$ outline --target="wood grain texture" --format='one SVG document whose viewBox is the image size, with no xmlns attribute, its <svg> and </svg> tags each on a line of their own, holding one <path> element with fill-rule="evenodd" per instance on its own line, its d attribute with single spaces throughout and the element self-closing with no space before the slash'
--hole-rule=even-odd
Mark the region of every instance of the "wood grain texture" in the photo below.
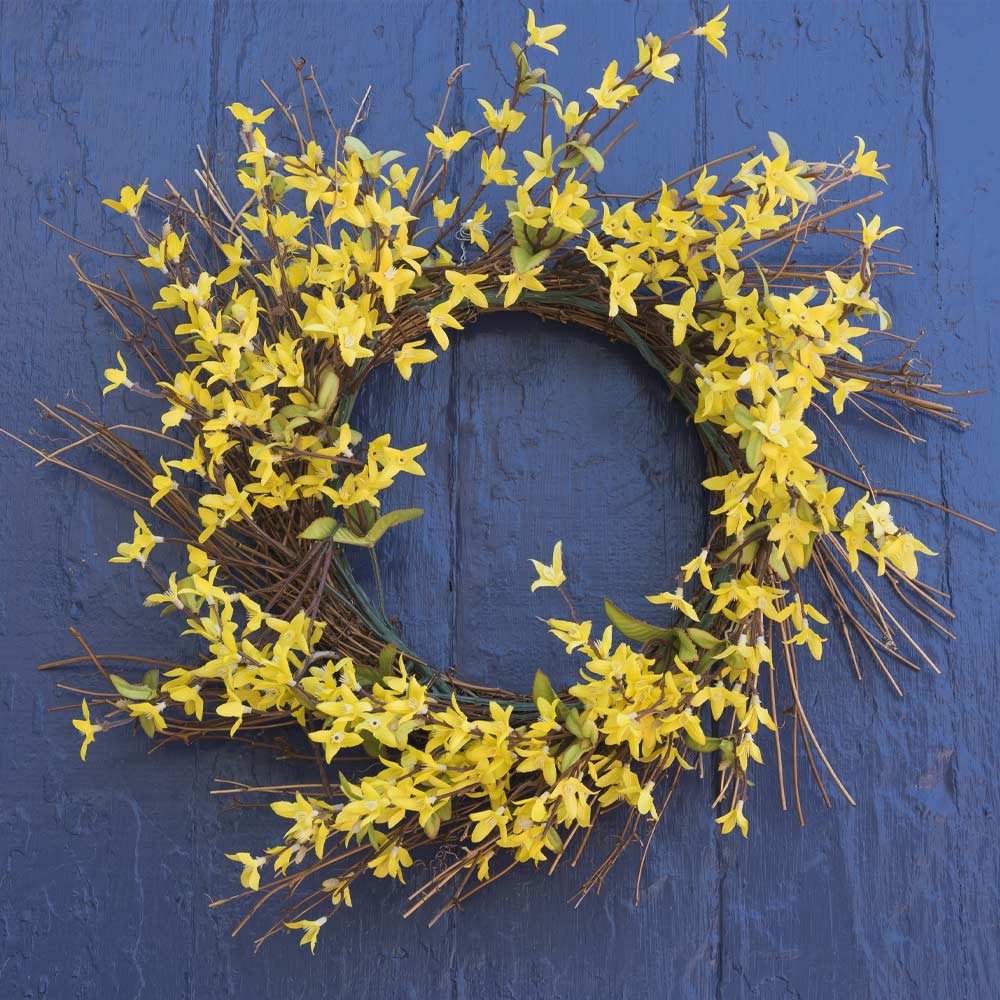
<svg viewBox="0 0 1000 1000">
<path fill-rule="evenodd" d="M 948 646 L 919 631 L 943 665 L 942 677 L 896 669 L 907 696 L 901 701 L 872 665 L 859 684 L 839 647 L 802 675 L 806 708 L 859 806 L 825 808 L 815 792 L 806 793 L 807 829 L 778 808 L 773 773 L 757 789 L 750 842 L 716 837 L 704 783 L 683 787 L 650 855 L 643 905 L 632 907 L 633 864 L 626 858 L 600 897 L 566 908 L 581 874 L 518 872 L 433 928 L 399 917 L 405 892 L 373 884 L 326 935 L 311 963 L 289 935 L 253 957 L 248 935 L 230 941 L 233 911 L 207 909 L 208 898 L 233 891 L 234 869 L 221 854 L 271 840 L 278 828 L 266 810 L 227 812 L 208 794 L 214 778 L 305 781 L 309 772 L 223 748 L 170 749 L 152 759 L 128 736 L 99 744 L 84 767 L 66 714 L 52 714 L 54 674 L 37 675 L 34 663 L 75 652 L 64 628 L 75 623 L 99 650 L 185 654 L 172 625 L 142 611 L 143 578 L 105 563 L 130 518 L 119 504 L 5 446 L 0 509 L 0 765 L 0 997 L 170 1000 L 227 997 L 675 998 L 989 997 L 1000 991 L 1000 863 L 994 834 L 998 800 L 995 706 L 1000 696 L 997 545 L 969 527 L 912 506 L 904 519 L 942 555 L 926 564 L 929 582 L 954 592 L 962 638 Z M 222 106 L 236 98 L 262 107 L 261 76 L 292 98 L 288 58 L 303 55 L 315 64 L 337 117 L 348 120 L 369 83 L 373 112 L 359 133 L 372 146 L 414 149 L 437 114 L 444 76 L 458 63 L 471 63 L 449 121 L 476 122 L 475 96 L 497 96 L 527 8 L 511 1 L 321 2 L 34 3 L 0 0 L 0 232 L 7 305 L 0 320 L 0 426 L 47 434 L 31 413 L 31 397 L 82 399 L 109 418 L 143 413 L 131 400 L 100 400 L 96 382 L 117 346 L 111 331 L 73 281 L 62 241 L 37 221 L 42 218 L 95 242 L 113 243 L 116 227 L 98 201 L 125 181 L 190 178 L 197 141 L 230 158 L 235 137 Z M 537 665 L 564 679 L 570 664 L 534 616 L 558 613 L 540 594 L 530 599 L 527 561 L 564 537 L 576 598 L 593 615 L 605 593 L 634 606 L 673 573 L 703 531 L 702 460 L 692 433 L 635 356 L 592 335 L 514 315 L 485 321 L 400 393 L 398 379 L 380 378 L 359 402 L 358 419 L 406 445 L 428 439 L 427 478 L 399 484 L 398 502 L 426 507 L 424 520 L 389 537 L 381 553 L 388 610 L 401 618 L 407 639 L 436 663 L 506 685 L 525 686 Z M 858 131 L 894 165 L 882 217 L 905 227 L 904 254 L 918 274 L 882 288 L 900 331 L 928 330 L 921 352 L 949 384 L 995 388 L 1000 139 L 989 123 L 1000 15 L 990 2 L 745 0 L 730 11 L 730 59 L 689 58 L 676 85 L 644 98 L 640 124 L 599 181 L 608 192 L 639 188 L 778 131 L 804 156 L 826 158 L 847 151 Z M 926 423 L 920 447 L 857 425 L 862 460 L 890 487 L 917 490 L 981 518 L 997 520 L 1000 414 L 995 394 L 962 403 L 976 428 L 963 435 Z M 571 24 L 553 71 L 564 92 L 580 95 L 610 58 L 632 59 L 634 37 L 651 29 L 668 34 L 712 13 L 703 2 L 539 2 L 540 21 Z M 616 833 L 606 826 L 593 837 L 592 861 Z"/>
</svg>

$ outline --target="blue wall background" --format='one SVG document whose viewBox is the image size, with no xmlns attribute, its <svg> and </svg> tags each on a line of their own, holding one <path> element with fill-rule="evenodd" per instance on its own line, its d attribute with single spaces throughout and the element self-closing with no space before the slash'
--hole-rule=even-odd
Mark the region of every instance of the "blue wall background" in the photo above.
<svg viewBox="0 0 1000 1000">
<path fill-rule="evenodd" d="M 250 936 L 228 937 L 238 913 L 206 905 L 233 890 L 236 869 L 221 853 L 268 843 L 277 827 L 266 810 L 227 811 L 209 792 L 216 776 L 259 782 L 302 780 L 296 768 L 209 745 L 146 757 L 144 742 L 126 736 L 97 742 L 85 767 L 67 714 L 54 714 L 56 675 L 35 673 L 35 663 L 78 652 L 66 628 L 76 624 L 98 651 L 184 655 L 188 647 L 140 604 L 146 581 L 105 561 L 129 525 L 129 512 L 74 477 L 35 469 L 26 452 L 3 446 L 0 515 L 0 996 L 5 998 L 430 997 L 988 997 L 1000 993 L 997 742 L 999 573 L 991 537 L 911 506 L 904 520 L 942 555 L 926 563 L 928 581 L 953 593 L 961 637 L 949 646 L 927 637 L 944 673 L 906 675 L 901 701 L 872 665 L 859 684 L 841 649 L 802 678 L 811 718 L 859 803 L 826 809 L 813 790 L 806 795 L 807 828 L 779 810 L 772 778 L 757 789 L 750 842 L 715 836 L 707 785 L 687 784 L 651 852 L 643 905 L 631 905 L 634 864 L 622 863 L 601 897 L 565 907 L 581 876 L 566 868 L 552 880 L 520 871 L 432 929 L 399 916 L 405 893 L 389 885 L 357 893 L 356 911 L 328 927 L 314 961 L 288 935 L 253 957 Z M 39 223 L 42 218 L 99 244 L 115 245 L 118 226 L 98 202 L 126 181 L 190 180 L 197 141 L 229 154 L 236 140 L 223 105 L 236 98 L 263 107 L 262 75 L 291 99 L 290 56 L 312 60 L 340 119 L 371 83 L 374 111 L 360 134 L 375 147 L 416 148 L 437 107 L 445 74 L 470 61 L 455 119 L 475 120 L 475 97 L 499 94 L 510 39 L 522 35 L 521 3 L 454 0 L 415 2 L 0 2 L 0 7 L 0 273 L 3 285 L 1 425 L 46 434 L 30 400 L 82 399 L 110 418 L 131 413 L 129 401 L 100 398 L 97 379 L 117 346 L 105 321 L 74 281 L 63 241 Z M 390 400 L 376 388 L 366 405 L 404 441 L 432 440 L 418 496 L 428 515 L 389 543 L 390 600 L 417 646 L 475 676 L 521 687 L 540 663 L 569 664 L 532 616 L 553 611 L 529 595 L 527 562 L 563 536 L 584 609 L 595 615 L 605 592 L 632 603 L 671 576 L 705 522 L 695 442 L 637 359 L 589 335 L 514 318 L 489 321 Z M 808 159 L 839 157 L 859 131 L 894 166 L 882 218 L 905 227 L 904 252 L 917 274 L 882 286 L 900 331 L 928 330 L 920 351 L 949 386 L 995 386 L 1000 142 L 993 118 L 1000 16 L 993 2 L 739 1 L 730 13 L 729 61 L 688 51 L 682 80 L 643 99 L 642 124 L 621 146 L 628 159 L 602 176 L 607 190 L 646 189 L 653 180 L 779 131 Z M 965 435 L 918 422 L 922 447 L 859 425 L 855 443 L 884 486 L 916 490 L 981 518 L 997 520 L 999 413 L 995 394 L 962 402 L 975 427 Z M 540 21 L 571 24 L 553 74 L 564 91 L 582 93 L 611 57 L 632 58 L 635 37 L 651 28 L 668 35 L 712 14 L 701 2 L 539 2 Z"/>
</svg>

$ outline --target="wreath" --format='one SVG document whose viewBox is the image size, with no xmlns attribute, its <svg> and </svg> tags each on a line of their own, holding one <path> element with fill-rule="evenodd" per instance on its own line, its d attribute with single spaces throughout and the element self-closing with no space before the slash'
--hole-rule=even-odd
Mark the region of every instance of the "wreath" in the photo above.
<svg viewBox="0 0 1000 1000">
<path fill-rule="evenodd" d="M 769 150 L 731 152 L 637 196 L 600 195 L 593 186 L 622 134 L 620 119 L 649 87 L 673 84 L 677 44 L 695 35 L 726 56 L 724 12 L 674 38 L 642 37 L 633 69 L 611 62 L 583 100 L 566 100 L 533 58 L 552 53 L 565 25 L 541 26 L 529 10 L 525 41 L 513 45 L 513 90 L 498 108 L 480 99 L 483 121 L 476 130 L 444 127 L 460 67 L 451 76 L 422 164 L 408 167 L 400 151 L 371 150 L 359 136 L 368 94 L 349 128 L 337 128 L 311 68 L 295 65 L 304 107 L 297 114 L 269 91 L 291 137 L 289 151 L 274 151 L 267 134 L 274 111 L 230 104 L 242 140 L 233 197 L 202 154 L 197 195 L 128 187 L 106 203 L 132 225 L 128 248 L 149 289 L 76 272 L 114 322 L 134 359 L 106 371 L 107 384 L 157 401 L 161 427 L 113 426 L 63 405 L 43 409 L 71 435 L 64 447 L 36 450 L 46 462 L 73 469 L 73 449 L 84 443 L 115 462 L 124 482 L 84 473 L 136 506 L 134 534 L 110 561 L 140 564 L 157 583 L 145 604 L 177 615 L 204 650 L 195 663 L 85 654 L 108 685 L 81 702 L 82 758 L 97 735 L 137 726 L 159 744 L 225 737 L 316 762 L 317 783 L 274 790 L 230 782 L 221 792 L 268 795 L 288 829 L 273 847 L 233 854 L 251 915 L 279 896 L 283 912 L 258 941 L 289 927 L 309 946 L 365 875 L 403 880 L 420 852 L 438 852 L 432 875 L 411 897 L 413 911 L 441 893 L 438 917 L 523 862 L 550 867 L 579 856 L 599 815 L 621 815 L 621 835 L 580 891 L 595 890 L 630 845 L 647 846 L 682 775 L 716 759 L 720 832 L 746 831 L 751 774 L 772 746 L 786 803 L 785 757 L 800 818 L 799 761 L 803 754 L 825 799 L 827 780 L 853 801 L 813 732 L 800 695 L 801 659 L 822 657 L 828 624 L 843 636 L 855 671 L 867 653 L 898 689 L 890 664 L 932 662 L 901 621 L 906 611 L 930 621 L 949 613 L 935 590 L 917 580 L 917 555 L 930 550 L 895 520 L 886 497 L 861 466 L 850 476 L 818 461 L 817 425 L 854 459 L 838 417 L 847 409 L 912 440 L 897 412 L 919 412 L 959 423 L 872 291 L 876 274 L 906 272 L 882 244 L 897 228 L 854 213 L 878 195 L 845 198 L 841 190 L 885 170 L 863 141 L 836 163 L 801 160 L 772 132 Z M 529 693 L 487 688 L 423 660 L 353 573 L 350 553 L 374 553 L 381 538 L 422 513 L 385 503 L 398 476 L 421 476 L 422 443 L 359 434 L 351 412 L 370 374 L 390 363 L 407 382 L 484 313 L 516 310 L 587 328 L 634 347 L 688 414 L 705 449 L 714 508 L 709 532 L 668 589 L 647 599 L 668 613 L 636 615 L 605 599 L 606 626 L 577 616 L 558 541 L 530 589 L 560 592 L 546 625 L 580 665 L 578 682 L 558 692 L 540 670 Z M 805 599 L 799 574 L 809 566 L 833 622 Z M 474 181 L 457 191 L 453 165 L 463 158 Z M 868 343 L 889 343 L 888 358 L 862 357 Z"/>
</svg>

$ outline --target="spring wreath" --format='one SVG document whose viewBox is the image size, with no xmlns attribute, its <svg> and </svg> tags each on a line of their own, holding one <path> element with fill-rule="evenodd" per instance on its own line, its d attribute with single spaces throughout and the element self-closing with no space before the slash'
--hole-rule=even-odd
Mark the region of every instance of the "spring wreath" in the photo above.
<svg viewBox="0 0 1000 1000">
<path fill-rule="evenodd" d="M 913 440 L 896 413 L 917 411 L 957 422 L 872 291 L 876 274 L 906 271 L 880 245 L 896 228 L 856 212 L 876 194 L 844 195 L 849 186 L 884 180 L 883 167 L 862 140 L 835 163 L 800 160 L 776 133 L 766 151 L 738 150 L 634 196 L 594 194 L 597 176 L 624 131 L 619 121 L 648 88 L 673 84 L 677 45 L 696 35 L 724 55 L 725 12 L 668 40 L 648 34 L 627 66 L 611 62 L 581 100 L 566 99 L 535 60 L 555 56 L 564 25 L 541 26 L 529 10 L 526 39 L 513 47 L 513 90 L 499 107 L 480 99 L 482 119 L 465 131 L 442 127 L 459 71 L 454 71 L 422 161 L 412 167 L 400 152 L 371 149 L 359 136 L 365 101 L 349 127 L 338 128 L 311 70 L 297 66 L 303 109 L 230 106 L 243 144 L 234 183 L 224 185 L 203 154 L 197 195 L 128 187 L 107 202 L 135 231 L 128 245 L 145 287 L 78 274 L 116 325 L 131 357 L 105 373 L 108 385 L 160 401 L 162 427 L 114 427 L 65 406 L 43 408 L 71 434 L 65 446 L 38 452 L 45 461 L 73 469 L 73 448 L 84 443 L 116 462 L 125 479 L 102 483 L 136 506 L 134 534 L 110 561 L 141 564 L 156 582 L 146 605 L 176 615 L 204 655 L 186 664 L 85 653 L 108 687 L 81 702 L 82 756 L 112 729 L 139 727 L 157 743 L 228 737 L 316 763 L 315 783 L 264 790 L 233 782 L 227 790 L 268 795 L 285 828 L 277 843 L 236 853 L 248 917 L 278 898 L 282 912 L 260 940 L 289 927 L 308 945 L 366 876 L 403 880 L 421 852 L 438 860 L 411 899 L 413 910 L 440 894 L 439 916 L 517 865 L 575 863 L 602 813 L 621 816 L 621 837 L 580 890 L 596 889 L 621 853 L 638 843 L 638 866 L 683 773 L 717 763 L 717 824 L 745 835 L 752 770 L 771 752 L 800 816 L 800 758 L 827 797 L 826 781 L 851 799 L 812 729 L 799 693 L 802 657 L 821 659 L 831 628 L 842 636 L 855 671 L 870 657 L 896 686 L 890 664 L 930 662 L 902 618 L 950 616 L 937 591 L 917 581 L 917 554 L 930 551 L 899 523 L 862 466 L 848 476 L 818 462 L 817 427 L 853 455 L 836 419 L 846 408 Z M 350 561 L 366 549 L 375 565 L 378 541 L 422 513 L 388 502 L 397 476 L 421 476 L 422 442 L 359 434 L 351 410 L 374 369 L 391 363 L 403 384 L 485 313 L 512 310 L 585 327 L 635 347 L 690 417 L 707 454 L 713 523 L 647 615 L 604 601 L 607 625 L 578 618 L 567 585 L 562 542 L 533 567 L 551 632 L 580 665 L 578 682 L 558 692 L 540 671 L 529 694 L 486 688 L 421 658 L 385 615 L 380 584 L 370 596 L 357 584 Z M 798 575 L 807 568 L 826 593 L 830 621 L 804 598 Z M 284 116 L 291 148 L 271 149 L 268 127 Z M 889 360 L 864 359 L 861 347 L 874 338 L 891 344 Z M 468 183 L 454 186 L 457 160 Z"/>
</svg>

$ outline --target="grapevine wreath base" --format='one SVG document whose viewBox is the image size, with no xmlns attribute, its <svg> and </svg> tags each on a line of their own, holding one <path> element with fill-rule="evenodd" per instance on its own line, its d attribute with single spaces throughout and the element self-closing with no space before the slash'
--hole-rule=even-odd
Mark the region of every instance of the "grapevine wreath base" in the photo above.
<svg viewBox="0 0 1000 1000">
<path fill-rule="evenodd" d="M 140 563 L 157 583 L 146 604 L 178 616 L 205 651 L 193 664 L 86 654 L 108 685 L 104 692 L 82 691 L 83 758 L 96 735 L 136 725 L 158 744 L 224 737 L 317 762 L 316 783 L 265 790 L 230 781 L 221 792 L 268 795 L 287 828 L 275 846 L 235 854 L 250 915 L 279 898 L 281 913 L 259 942 L 288 926 L 309 944 L 366 875 L 403 879 L 418 853 L 438 853 L 432 876 L 410 896 L 413 911 L 439 894 L 438 917 L 517 865 L 576 863 L 599 816 L 616 812 L 622 834 L 580 892 L 597 889 L 620 854 L 639 844 L 639 866 L 681 776 L 715 759 L 720 830 L 746 832 L 751 772 L 773 748 L 782 794 L 802 816 L 798 776 L 808 766 L 826 802 L 828 782 L 851 800 L 802 708 L 800 666 L 824 653 L 827 626 L 842 635 L 855 672 L 872 659 L 898 691 L 892 664 L 934 666 L 901 620 L 904 610 L 930 622 L 950 615 L 939 592 L 917 580 L 916 555 L 930 551 L 894 520 L 889 504 L 854 457 L 838 419 L 847 410 L 914 441 L 892 408 L 958 422 L 871 290 L 877 273 L 905 271 L 881 244 L 896 229 L 856 214 L 875 194 L 847 198 L 842 189 L 885 170 L 862 141 L 837 163 L 802 161 L 773 133 L 769 151 L 740 150 L 633 197 L 593 193 L 607 156 L 624 133 L 618 120 L 649 87 L 672 84 L 678 42 L 698 35 L 724 55 L 724 12 L 670 40 L 640 38 L 634 69 L 611 63 L 581 101 L 565 99 L 530 59 L 554 54 L 563 25 L 540 26 L 529 11 L 526 40 L 514 46 L 514 90 L 499 108 L 481 99 L 482 123 L 475 131 L 445 129 L 454 71 L 422 164 L 410 167 L 399 151 L 372 151 L 358 137 L 365 101 L 348 129 L 337 129 L 312 71 L 296 66 L 304 108 L 297 116 L 271 93 L 290 136 L 291 152 L 270 149 L 271 110 L 231 105 L 244 145 L 232 190 L 226 191 L 203 154 L 199 194 L 127 188 L 106 203 L 135 229 L 125 254 L 140 265 L 142 283 L 77 274 L 115 323 L 136 360 L 105 372 L 109 385 L 160 401 L 161 428 L 110 425 L 64 406 L 42 408 L 72 434 L 69 443 L 37 452 L 49 463 L 73 469 L 74 447 L 84 443 L 117 463 L 126 478 L 112 483 L 84 473 L 144 511 L 111 562 Z M 576 616 L 558 542 L 531 588 L 559 590 L 547 626 L 580 665 L 579 681 L 558 693 L 540 671 L 529 694 L 486 688 L 425 662 L 392 627 L 381 602 L 358 587 L 346 553 L 366 548 L 379 578 L 375 547 L 382 536 L 421 514 L 383 503 L 398 475 L 421 475 L 422 443 L 361 436 L 349 420 L 369 374 L 392 363 L 404 381 L 485 313 L 512 310 L 587 328 L 635 347 L 690 417 L 706 450 L 714 520 L 671 586 L 647 599 L 674 616 L 654 625 L 605 600 L 606 628 Z M 817 460 L 816 426 L 858 468 L 848 476 Z M 804 598 L 799 575 L 807 567 L 828 598 L 832 622 Z M 861 346 L 875 339 L 889 346 L 887 361 L 864 359 Z M 451 182 L 459 158 L 472 182 L 461 192 Z"/>
</svg>

